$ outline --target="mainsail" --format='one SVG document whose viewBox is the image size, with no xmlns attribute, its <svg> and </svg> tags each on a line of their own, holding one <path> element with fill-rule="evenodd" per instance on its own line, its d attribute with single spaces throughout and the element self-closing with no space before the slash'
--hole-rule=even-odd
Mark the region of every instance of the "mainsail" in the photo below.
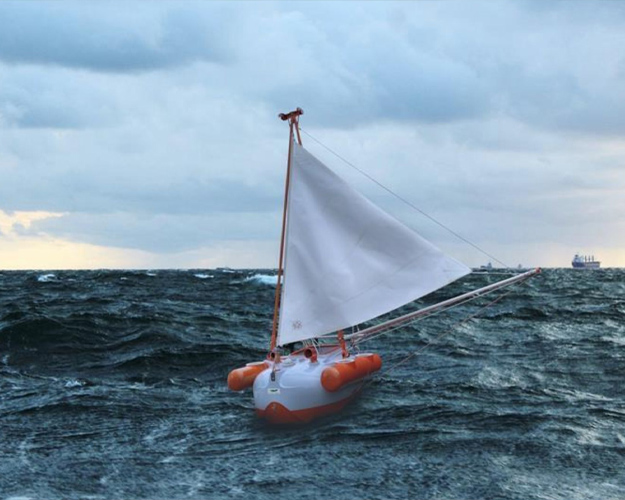
<svg viewBox="0 0 625 500">
<path fill-rule="evenodd" d="M 439 249 L 372 203 L 330 170 L 301 146 L 293 140 L 287 212 L 287 226 L 285 246 L 284 277 L 280 307 L 277 344 L 281 345 L 330 334 L 379 316 L 430 293 L 469 273 L 469 267 L 442 253 Z"/>
</svg>

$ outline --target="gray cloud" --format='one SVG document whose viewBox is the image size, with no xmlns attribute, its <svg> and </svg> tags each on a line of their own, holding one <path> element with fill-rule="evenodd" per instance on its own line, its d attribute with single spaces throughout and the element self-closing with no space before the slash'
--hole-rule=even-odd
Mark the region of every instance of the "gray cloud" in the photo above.
<svg viewBox="0 0 625 500">
<path fill-rule="evenodd" d="M 197 85 L 219 92 L 230 91 L 282 111 L 296 104 L 312 111 L 308 124 L 329 127 L 353 127 L 385 120 L 429 123 L 465 121 L 503 115 L 544 128 L 619 134 L 625 129 L 625 91 L 620 84 L 625 69 L 625 40 L 618 20 L 625 20 L 625 8 L 615 2 L 605 2 L 592 10 L 583 2 L 538 7 L 535 2 L 511 2 L 500 6 L 491 2 L 453 3 L 383 3 L 354 9 L 352 4 L 262 3 L 257 4 L 183 3 L 134 4 L 132 9 L 117 9 L 115 3 L 30 3 L 1 3 L 0 61 L 129 74 L 157 69 L 182 68 L 194 62 L 219 62 L 208 71 L 186 72 L 170 85 Z M 0 110 L 18 126 L 53 126 L 80 127 L 109 121 L 124 111 L 114 107 L 93 109 L 67 98 L 76 75 L 69 74 L 51 90 L 32 84 L 0 94 Z M 112 104 L 101 87 L 90 102 Z M 84 90 L 76 95 L 89 97 Z"/>
<path fill-rule="evenodd" d="M 127 175 L 119 172 L 112 175 L 103 172 L 98 175 L 90 175 L 87 169 L 76 171 L 50 172 L 43 176 L 31 177 L 27 171 L 17 177 L 10 176 L 0 187 L 0 196 L 4 207 L 11 210 L 28 211 L 43 210 L 53 212 L 75 211 L 97 213 L 116 211 L 125 211 L 140 214 L 148 213 L 159 214 L 205 214 L 215 212 L 270 212 L 280 205 L 280 187 L 274 186 L 268 190 L 247 183 L 243 180 L 184 178 L 178 177 L 175 172 L 164 173 L 160 178 L 144 179 L 130 171 Z M 24 187 L 18 192 L 14 188 L 17 184 Z"/>
<path fill-rule="evenodd" d="M 283 185 L 287 128 L 275 115 L 301 105 L 304 129 L 417 205 L 465 235 L 513 253 L 501 240 L 522 252 L 523 242 L 575 241 L 581 231 L 605 245 L 624 233 L 616 215 L 624 209 L 620 134 L 625 131 L 625 65 L 624 6 L 616 2 L 506 2 L 446 2 L 389 2 L 109 3 L 30 2 L 0 3 L 0 209 L 65 212 L 63 217 L 35 222 L 20 234 L 46 234 L 82 242 L 160 252 L 179 252 L 229 239 L 275 239 Z M 452 241 L 370 187 L 304 135 L 305 144 L 375 200 L 439 242 L 453 247 Z"/>
<path fill-rule="evenodd" d="M 68 129 L 109 126 L 119 121 L 119 109 L 102 82 L 96 83 L 84 75 L 60 69 L 54 71 L 29 68 L 22 68 L 6 76 L 0 89 L 0 122 L 10 127 Z"/>
<path fill-rule="evenodd" d="M 199 8 L 198 4 L 180 5 L 166 3 L 149 6 L 136 3 L 130 10 L 125 2 L 88 3 L 74 2 L 55 3 L 43 2 L 3 2 L 0 6 L 0 16 L 2 28 L 0 32 L 0 60 L 10 63 L 55 65 L 73 68 L 107 72 L 138 72 L 179 66 L 195 61 L 222 62 L 228 58 L 227 41 L 213 32 L 220 25 L 215 18 L 220 16 L 220 8 Z"/>
<path fill-rule="evenodd" d="M 112 247 L 144 250 L 159 253 L 174 253 L 187 251 L 214 244 L 223 240 L 239 240 L 270 239 L 277 236 L 279 219 L 276 217 L 252 213 L 223 213 L 216 211 L 207 215 L 190 215 L 148 214 L 138 215 L 134 213 L 120 212 L 102 214 L 74 213 L 65 216 L 46 219 L 33 222 L 29 228 L 19 230 L 21 234 L 30 236 L 43 234 L 72 241 Z"/>
<path fill-rule="evenodd" d="M 443 2 L 403 3 L 370 4 L 365 8 L 356 10 L 347 5 L 323 8 L 299 3 L 298 8 L 252 25 L 249 34 L 257 42 L 246 51 L 256 60 L 264 62 L 267 54 L 278 63 L 272 66 L 272 79 L 267 81 L 266 65 L 249 63 L 247 70 L 259 75 L 246 90 L 282 108 L 285 102 L 301 102 L 303 107 L 317 110 L 310 124 L 327 127 L 353 127 L 382 120 L 418 122 L 452 122 L 504 115 L 545 129 L 620 134 L 625 128 L 625 90 L 621 84 L 624 65 L 625 39 L 622 35 L 625 7 L 615 2 L 602 2 L 595 11 L 586 2 L 568 3 L 556 2 L 548 8 L 537 7 L 536 2 L 510 2 L 502 5 L 489 2 Z M 283 47 L 284 39 L 262 35 L 271 32 L 288 32 L 288 47 Z"/>
</svg>

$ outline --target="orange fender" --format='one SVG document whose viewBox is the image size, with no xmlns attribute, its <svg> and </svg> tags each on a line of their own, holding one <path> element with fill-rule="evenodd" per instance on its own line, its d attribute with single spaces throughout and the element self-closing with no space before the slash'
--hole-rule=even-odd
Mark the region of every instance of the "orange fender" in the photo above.
<svg viewBox="0 0 625 500">
<path fill-rule="evenodd" d="M 381 358 L 377 353 L 358 355 L 355 359 L 348 361 L 341 361 L 323 370 L 321 378 L 321 383 L 325 390 L 331 392 L 335 392 L 351 382 L 365 377 L 381 368 L 382 364 Z"/>
<path fill-rule="evenodd" d="M 228 389 L 235 391 L 241 391 L 252 386 L 256 377 L 262 372 L 270 366 L 266 361 L 249 363 L 244 367 L 235 369 L 230 372 L 227 379 Z"/>
</svg>

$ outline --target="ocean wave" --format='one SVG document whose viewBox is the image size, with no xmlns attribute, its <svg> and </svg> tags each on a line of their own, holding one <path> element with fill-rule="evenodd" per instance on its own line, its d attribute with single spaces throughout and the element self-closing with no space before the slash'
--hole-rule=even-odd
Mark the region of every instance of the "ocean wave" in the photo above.
<svg viewBox="0 0 625 500">
<path fill-rule="evenodd" d="M 66 388 L 72 388 L 83 387 L 87 386 L 92 385 L 92 383 L 83 379 L 73 378 L 71 379 L 67 379 L 64 384 L 65 389 Z"/>
<path fill-rule="evenodd" d="M 520 387 L 522 388 L 527 386 L 527 381 L 514 369 L 509 368 L 505 369 L 500 369 L 493 366 L 488 366 L 481 370 L 476 379 L 478 385 L 487 389 L 509 389 L 515 387 Z"/>
<path fill-rule="evenodd" d="M 248 282 L 254 282 L 267 285 L 271 285 L 276 286 L 277 282 L 277 275 L 257 274 L 248 277 L 243 281 Z"/>
<path fill-rule="evenodd" d="M 601 340 L 605 342 L 614 344 L 621 347 L 625 347 L 625 332 L 623 326 L 619 325 L 614 325 L 614 332 L 610 335 L 605 335 L 600 337 L 600 341 Z"/>
<path fill-rule="evenodd" d="M 625 443 L 622 375 L 624 338 L 622 294 L 625 272 L 577 273 L 566 270 L 548 270 L 463 326 L 450 328 L 481 307 L 479 300 L 372 341 L 365 350 L 379 352 L 385 366 L 342 413 L 298 429 L 278 429 L 265 426 L 255 418 L 252 390 L 234 394 L 225 385 L 229 370 L 266 357 L 273 309 L 275 274 L 267 269 L 224 271 L 198 269 L 178 271 L 158 270 L 158 280 L 142 271 L 54 271 L 55 283 L 39 284 L 43 271 L 2 273 L 0 300 L 0 387 L 3 391 L 0 442 L 6 456 L 0 471 L 0 490 L 8 497 L 21 494 L 38 498 L 186 498 L 235 498 L 241 491 L 261 500 L 281 494 L 298 499 L 320 496 L 319 484 L 344 479 L 338 497 L 360 499 L 367 490 L 372 498 L 404 498 L 410 490 L 429 498 L 621 498 L 624 485 L 620 468 Z M 406 312 L 489 283 L 493 276 L 472 275 L 406 308 Z M 408 355 L 426 345 L 429 349 L 398 366 Z M 267 449 L 266 460 L 258 461 L 258 448 Z M 299 473 L 307 470 L 317 471 L 313 479 Z"/>
</svg>

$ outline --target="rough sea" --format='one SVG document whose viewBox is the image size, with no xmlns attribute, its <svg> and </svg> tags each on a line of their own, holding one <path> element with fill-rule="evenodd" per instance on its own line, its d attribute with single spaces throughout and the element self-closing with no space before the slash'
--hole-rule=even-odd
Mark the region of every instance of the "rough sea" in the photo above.
<svg viewBox="0 0 625 500">
<path fill-rule="evenodd" d="M 255 417 L 251 392 L 231 393 L 225 385 L 229 370 L 266 357 L 275 288 L 272 271 L 223 269 L 182 271 L 116 271 L 0 272 L 0 498 L 27 499 L 477 499 L 625 499 L 625 270 L 609 269 L 594 271 L 551 269 L 519 286 L 492 307 L 481 311 L 488 298 L 419 322 L 370 342 L 365 349 L 381 353 L 384 369 L 345 412 L 296 429 L 268 427 Z M 401 310 L 401 314 L 506 277 L 492 272 L 471 275 Z M 421 352 L 399 366 L 394 366 L 415 351 Z"/>
</svg>

